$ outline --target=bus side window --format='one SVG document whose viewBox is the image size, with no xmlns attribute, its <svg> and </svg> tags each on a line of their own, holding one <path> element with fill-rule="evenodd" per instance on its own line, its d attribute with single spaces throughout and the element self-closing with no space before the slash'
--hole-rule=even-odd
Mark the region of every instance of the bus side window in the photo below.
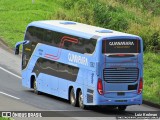
<svg viewBox="0 0 160 120">
<path fill-rule="evenodd" d="M 36 46 L 36 42 L 30 42 L 32 43 L 31 48 L 31 49 L 32 54 Z"/>
<path fill-rule="evenodd" d="M 30 40 L 31 38 L 31 36 L 29 30 L 27 29 L 25 36 L 25 40 Z"/>
<path fill-rule="evenodd" d="M 25 36 L 25 40 L 33 40 L 34 34 L 34 29 L 36 28 L 31 26 L 27 28 Z"/>
<path fill-rule="evenodd" d="M 52 46 L 59 47 L 60 47 L 61 37 L 60 33 L 56 32 L 52 32 L 52 39 L 51 43 L 52 41 Z"/>
<path fill-rule="evenodd" d="M 37 42 L 36 41 L 38 40 L 37 36 L 38 36 L 37 31 L 35 27 L 32 27 L 30 31 L 32 38 L 31 36 L 31 41 Z M 39 42 L 40 41 L 38 41 L 38 42 Z"/>
<path fill-rule="evenodd" d="M 86 46 L 85 49 L 85 53 L 90 54 L 92 54 L 94 52 L 96 44 L 96 41 L 94 40 L 88 40 L 90 41 L 86 41 L 85 46 Z"/>
<path fill-rule="evenodd" d="M 83 38 L 79 38 L 79 40 L 78 44 L 74 44 L 72 48 L 74 52 L 75 51 L 83 54 L 92 54 L 94 52 L 96 44 L 96 40 L 86 40 Z"/>
<path fill-rule="evenodd" d="M 44 36 L 44 30 L 40 28 L 35 28 L 35 41 L 40 42 L 44 43 L 43 42 Z"/>
<path fill-rule="evenodd" d="M 68 49 L 72 48 L 72 42 L 68 41 L 65 41 L 64 44 L 64 49 Z"/>
<path fill-rule="evenodd" d="M 84 44 L 84 53 L 91 53 L 91 50 L 89 46 L 90 46 L 90 41 L 88 40 L 86 40 Z"/>
<path fill-rule="evenodd" d="M 26 60 L 26 54 L 23 53 L 22 58 L 22 67 L 25 67 L 27 63 Z"/>
<path fill-rule="evenodd" d="M 83 39 L 79 38 L 79 40 L 78 44 L 74 44 L 74 48 L 73 46 L 74 51 L 81 53 L 84 53 L 84 43 Z"/>
<path fill-rule="evenodd" d="M 46 31 L 44 37 L 44 42 L 47 43 L 51 43 L 53 38 L 52 31 L 48 30 L 44 30 Z"/>
</svg>

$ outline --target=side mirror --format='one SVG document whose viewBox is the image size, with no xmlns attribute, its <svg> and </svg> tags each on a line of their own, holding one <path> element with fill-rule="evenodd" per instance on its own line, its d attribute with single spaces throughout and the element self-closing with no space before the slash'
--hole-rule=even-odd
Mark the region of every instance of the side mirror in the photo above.
<svg viewBox="0 0 160 120">
<path fill-rule="evenodd" d="M 19 55 L 19 46 L 16 46 L 15 51 L 15 55 Z"/>
<path fill-rule="evenodd" d="M 21 44 L 25 45 L 23 44 L 28 44 L 30 42 L 26 40 L 25 41 L 17 42 L 15 46 L 15 50 L 14 51 L 15 55 L 19 55 L 19 48 Z"/>
</svg>

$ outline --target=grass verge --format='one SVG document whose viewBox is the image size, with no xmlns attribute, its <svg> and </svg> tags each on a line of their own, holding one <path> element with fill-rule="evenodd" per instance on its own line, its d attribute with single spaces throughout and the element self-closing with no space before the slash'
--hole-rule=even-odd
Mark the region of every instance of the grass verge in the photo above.
<svg viewBox="0 0 160 120">
<path fill-rule="evenodd" d="M 144 99 L 154 103 L 156 103 L 160 105 L 160 54 L 150 53 L 145 53 L 144 56 L 144 90 L 143 95 Z"/>
<path fill-rule="evenodd" d="M 0 117 L 0 120 L 15 120 L 11 118 L 8 118 Z"/>
</svg>

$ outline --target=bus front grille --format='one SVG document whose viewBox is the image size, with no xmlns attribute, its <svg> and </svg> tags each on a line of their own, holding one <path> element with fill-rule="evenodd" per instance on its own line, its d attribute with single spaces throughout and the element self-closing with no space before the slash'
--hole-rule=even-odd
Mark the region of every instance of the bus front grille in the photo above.
<svg viewBox="0 0 160 120">
<path fill-rule="evenodd" d="M 105 68 L 103 71 L 103 76 L 104 80 L 108 83 L 132 83 L 137 81 L 138 79 L 139 72 L 138 68 Z"/>
</svg>

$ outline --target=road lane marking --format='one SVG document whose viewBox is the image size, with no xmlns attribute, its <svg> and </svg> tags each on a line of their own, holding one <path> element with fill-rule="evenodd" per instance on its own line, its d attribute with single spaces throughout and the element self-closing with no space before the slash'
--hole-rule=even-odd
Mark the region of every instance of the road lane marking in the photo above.
<svg viewBox="0 0 160 120">
<path fill-rule="evenodd" d="M 20 98 L 10 95 L 6 93 L 0 91 L 0 95 L 1 94 L 11 97 L 15 99 L 20 99 Z"/>
<path fill-rule="evenodd" d="M 16 77 L 21 79 L 21 77 L 5 69 L 1 67 L 0 68 L 0 69 Z"/>
</svg>

